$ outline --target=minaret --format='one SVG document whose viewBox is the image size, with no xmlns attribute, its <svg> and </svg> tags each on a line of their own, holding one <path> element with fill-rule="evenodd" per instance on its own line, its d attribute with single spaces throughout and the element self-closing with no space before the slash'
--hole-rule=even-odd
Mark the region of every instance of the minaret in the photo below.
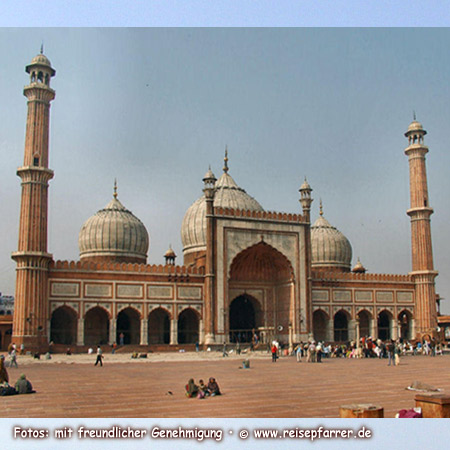
<svg viewBox="0 0 450 450">
<path fill-rule="evenodd" d="M 30 76 L 30 84 L 24 87 L 24 94 L 28 100 L 28 107 L 23 167 L 18 167 L 17 174 L 22 180 L 18 251 L 11 255 L 16 262 L 16 286 L 12 341 L 19 345 L 23 342 L 26 349 L 38 351 L 48 344 L 48 306 L 47 302 L 48 268 L 52 255 L 47 252 L 48 181 L 53 178 L 53 171 L 48 168 L 49 119 L 50 103 L 55 97 L 55 92 L 50 87 L 50 79 L 56 74 L 50 62 L 43 53 L 43 47 L 40 52 L 25 69 Z"/>
<path fill-rule="evenodd" d="M 430 206 L 428 194 L 425 156 L 428 151 L 428 147 L 424 145 L 424 138 L 426 132 L 414 116 L 414 120 L 409 126 L 405 135 L 408 139 L 409 144 L 404 153 L 409 157 L 410 181 L 410 208 L 407 212 L 411 219 L 412 267 L 412 274 L 415 284 L 415 331 L 418 338 L 426 334 L 434 335 L 436 331 L 437 321 L 435 289 L 435 278 L 438 274 L 434 269 L 433 262 L 430 219 L 433 210 Z"/>
<path fill-rule="evenodd" d="M 305 176 L 305 179 L 299 190 L 300 194 L 300 201 L 302 208 L 302 212 L 305 223 L 305 277 L 308 281 L 308 288 L 306 291 L 306 298 L 303 307 L 305 311 L 306 317 L 305 316 L 306 323 L 300 323 L 300 329 L 303 334 L 303 338 L 307 336 L 307 338 L 312 339 L 314 330 L 313 329 L 313 322 L 312 318 L 313 314 L 312 307 L 312 283 L 311 278 L 312 274 L 311 269 L 312 254 L 311 247 L 311 235 L 310 212 L 313 200 L 311 196 L 312 190 Z"/>
<path fill-rule="evenodd" d="M 215 343 L 215 328 L 214 324 L 215 310 L 215 251 L 214 206 L 215 186 L 216 178 L 210 168 L 203 178 L 204 186 L 203 192 L 206 200 L 206 254 L 205 277 L 205 322 L 204 326 L 205 330 L 205 335 L 204 344 L 211 344 Z"/>
</svg>

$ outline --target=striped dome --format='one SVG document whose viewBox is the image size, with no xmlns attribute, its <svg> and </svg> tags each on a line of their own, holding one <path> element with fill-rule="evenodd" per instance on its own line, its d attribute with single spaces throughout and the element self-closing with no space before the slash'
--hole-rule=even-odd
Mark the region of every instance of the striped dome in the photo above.
<svg viewBox="0 0 450 450">
<path fill-rule="evenodd" d="M 146 229 L 142 222 L 123 206 L 117 198 L 115 193 L 115 196 L 110 203 L 85 222 L 79 234 L 79 241 L 80 259 L 107 260 L 118 262 L 133 262 L 146 263 L 148 249 L 149 247 L 149 237 Z"/>
<path fill-rule="evenodd" d="M 185 256 L 190 253 L 206 250 L 206 200 L 204 195 L 195 201 L 187 211 L 182 222 L 181 236 L 183 247 L 183 252 Z M 245 190 L 239 187 L 234 180 L 228 173 L 228 169 L 226 166 L 226 170 L 216 183 L 215 188 L 214 207 L 232 208 L 238 210 L 264 211 L 262 207 L 254 198 L 247 194 Z"/>
<path fill-rule="evenodd" d="M 350 243 L 346 237 L 326 220 L 321 213 L 320 217 L 316 221 L 311 227 L 312 268 L 317 268 L 331 270 L 335 269 L 349 271 L 351 267 L 352 252 L 352 248 Z"/>
</svg>

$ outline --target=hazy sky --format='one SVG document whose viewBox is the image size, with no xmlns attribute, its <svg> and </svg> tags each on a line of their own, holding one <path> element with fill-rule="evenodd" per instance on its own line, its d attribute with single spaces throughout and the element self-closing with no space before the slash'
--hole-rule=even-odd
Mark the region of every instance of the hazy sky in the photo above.
<svg viewBox="0 0 450 450">
<path fill-rule="evenodd" d="M 56 172 L 49 189 L 49 250 L 56 259 L 78 260 L 78 233 L 83 223 L 112 199 L 114 178 L 118 179 L 120 201 L 145 223 L 150 236 L 149 263 L 164 263 L 163 254 L 171 243 L 182 263 L 180 228 L 185 211 L 202 193 L 202 178 L 210 163 L 217 177 L 222 173 L 224 147 L 228 144 L 230 175 L 267 210 L 301 212 L 298 189 L 306 175 L 313 189 L 313 221 L 318 217 L 319 198 L 323 198 L 325 217 L 351 240 L 353 252 L 372 273 L 407 273 L 410 269 L 409 176 L 405 132 L 415 112 L 429 134 L 426 138 L 430 203 L 433 208 L 432 227 L 438 293 L 449 299 L 450 243 L 448 236 L 450 179 L 448 146 L 450 54 L 450 30 L 444 29 L 112 29 L 0 29 L 2 100 L 0 104 L 1 187 L 2 211 L 0 250 L 0 292 L 14 294 L 15 266 L 9 254 L 16 250 L 21 183 L 14 171 L 22 164 L 27 105 L 21 89 L 30 81 L 24 68 L 39 51 L 42 40 L 57 75 L 51 82 L 56 94 L 51 110 L 50 168 Z"/>
<path fill-rule="evenodd" d="M 43 2 L 32 0 L 2 0 L 2 12 L 0 16 L 0 26 L 135 26 L 300 26 L 448 26 L 450 17 L 449 0 L 250 0 L 81 0 L 66 2 L 61 7 L 61 0 L 47 0 Z"/>
</svg>

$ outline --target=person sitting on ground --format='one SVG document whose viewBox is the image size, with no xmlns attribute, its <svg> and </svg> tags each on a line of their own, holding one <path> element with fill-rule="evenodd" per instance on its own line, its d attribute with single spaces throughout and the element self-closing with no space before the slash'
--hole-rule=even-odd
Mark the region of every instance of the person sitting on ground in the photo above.
<svg viewBox="0 0 450 450">
<path fill-rule="evenodd" d="M 197 396 L 199 389 L 199 388 L 195 383 L 193 378 L 189 379 L 188 383 L 185 387 L 186 392 L 186 396 L 190 398 L 193 398 Z"/>
<path fill-rule="evenodd" d="M 203 379 L 200 379 L 199 382 L 199 392 L 203 393 L 203 394 L 202 398 L 209 395 L 210 394 L 208 388 L 204 383 Z"/>
<path fill-rule="evenodd" d="M 22 374 L 17 381 L 15 385 L 15 388 L 19 394 L 27 394 L 32 393 L 34 392 L 32 386 L 31 381 L 27 380 L 25 374 Z"/>
<path fill-rule="evenodd" d="M 0 358 L 0 384 L 6 383 L 7 385 L 9 382 L 9 376 L 5 366 L 5 359 L 3 355 L 1 355 Z"/>
<path fill-rule="evenodd" d="M 211 396 L 221 395 L 220 389 L 218 384 L 215 379 L 216 378 L 211 377 L 209 380 L 208 386 L 207 387 L 209 392 Z"/>
<path fill-rule="evenodd" d="M 68 349 L 67 347 L 66 354 L 66 355 L 70 355 L 68 356 L 72 355 L 72 352 L 70 346 Z"/>
</svg>

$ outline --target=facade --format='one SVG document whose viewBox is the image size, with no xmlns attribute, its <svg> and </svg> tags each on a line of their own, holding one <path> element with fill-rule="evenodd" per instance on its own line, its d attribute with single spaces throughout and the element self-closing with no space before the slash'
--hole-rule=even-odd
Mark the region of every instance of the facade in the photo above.
<svg viewBox="0 0 450 450">
<path fill-rule="evenodd" d="M 413 264 L 412 272 L 404 275 L 368 274 L 360 261 L 351 270 L 352 250 L 348 239 L 326 220 L 321 205 L 319 218 L 311 224 L 312 190 L 306 179 L 300 188 L 301 212 L 289 214 L 267 211 L 238 185 L 229 173 L 227 150 L 225 154 L 223 173 L 218 180 L 209 169 L 203 179 L 203 195 L 186 211 L 181 230 L 184 265 L 175 265 L 176 256 L 171 248 L 165 253 L 166 265 L 147 265 L 149 235 L 143 223 L 119 201 L 115 185 L 112 201 L 85 222 L 79 234 L 80 261 L 55 261 L 47 249 L 47 189 L 53 173 L 48 167 L 48 142 L 50 102 L 56 93 L 50 88 L 50 78 L 56 74 L 48 59 L 41 52 L 25 69 L 30 75 L 30 84 L 23 90 L 28 99 L 28 112 L 24 164 L 17 172 L 23 181 L 18 251 L 12 254 L 17 263 L 16 300 L 12 341 L 31 347 L 42 347 L 50 343 L 78 346 L 119 343 L 144 346 L 189 344 L 218 345 L 228 342 L 250 342 L 255 333 L 265 343 L 275 338 L 289 344 L 310 339 L 343 342 L 365 336 L 412 339 L 436 333 L 435 276 L 431 244 L 430 217 L 433 211 L 429 205 L 425 163 L 427 148 L 424 144 L 425 129 L 415 119 L 407 129 L 408 146 L 405 151 L 410 163 L 411 197 L 410 209 Z"/>
</svg>

